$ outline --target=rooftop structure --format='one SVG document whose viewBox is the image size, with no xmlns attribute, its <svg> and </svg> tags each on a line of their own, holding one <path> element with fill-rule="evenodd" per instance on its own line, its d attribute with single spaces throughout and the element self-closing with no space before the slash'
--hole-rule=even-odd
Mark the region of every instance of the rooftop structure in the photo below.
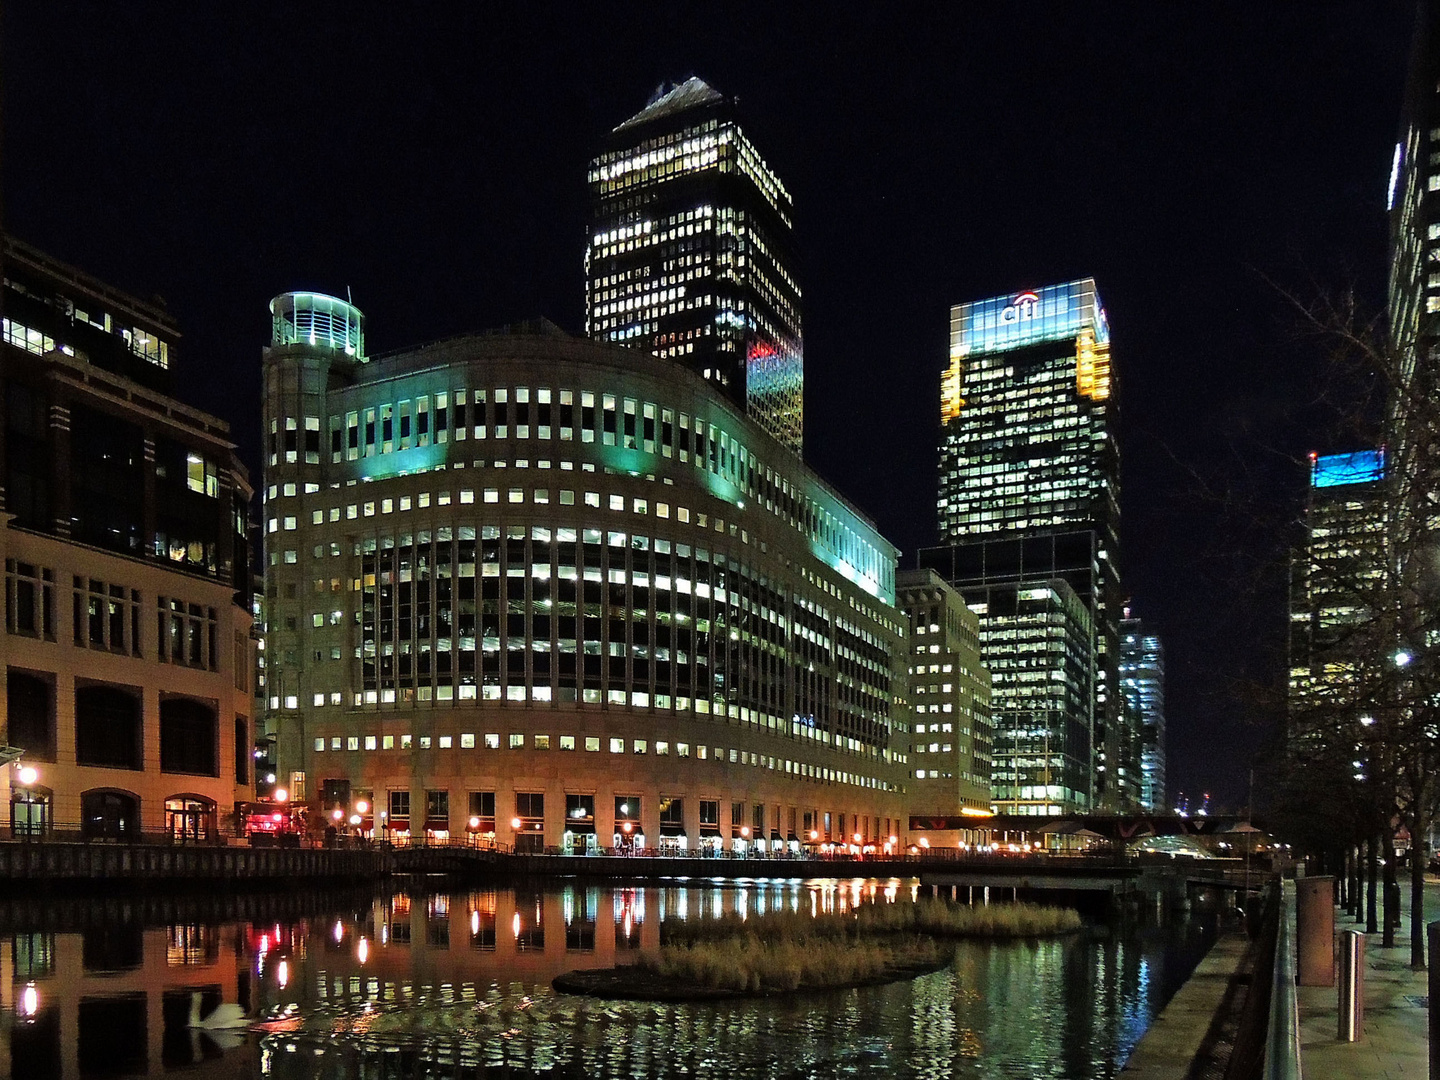
<svg viewBox="0 0 1440 1080">
<path fill-rule="evenodd" d="M 586 252 L 586 334 L 599 340 L 630 345 L 679 361 L 709 381 L 781 443 L 798 455 L 803 444 L 803 352 L 790 194 L 739 125 L 734 101 L 694 76 L 654 98 L 644 109 L 612 131 L 588 169 L 591 196 L 590 237 Z"/>
</svg>

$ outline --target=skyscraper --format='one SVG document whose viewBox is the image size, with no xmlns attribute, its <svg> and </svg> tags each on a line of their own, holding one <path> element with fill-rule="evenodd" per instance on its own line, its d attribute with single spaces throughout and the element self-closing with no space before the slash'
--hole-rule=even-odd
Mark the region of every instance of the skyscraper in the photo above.
<svg viewBox="0 0 1440 1080">
<path fill-rule="evenodd" d="M 590 232 L 585 258 L 588 337 L 631 345 L 680 361 L 714 384 L 780 442 L 799 455 L 803 440 L 803 355 L 790 194 L 738 125 L 735 103 L 696 77 L 655 96 L 644 109 L 611 131 L 589 168 Z"/>
<path fill-rule="evenodd" d="M 1385 561 L 1385 452 L 1374 449 L 1354 452 L 1312 456 L 1309 492 L 1304 519 L 1304 544 L 1292 557 L 1290 608 L 1290 656 L 1289 703 L 1293 726 L 1299 734 L 1327 727 L 1333 722 L 1332 714 L 1359 707 L 1366 694 L 1367 668 L 1385 648 L 1383 635 L 1394 632 L 1377 619 L 1377 607 L 1384 604 L 1387 588 L 1379 576 Z"/>
<path fill-rule="evenodd" d="M 994 604 L 1002 587 L 1018 595 L 1000 606 L 1019 610 L 1019 594 L 1065 581 L 1086 612 L 1090 624 L 1086 679 L 1092 688 L 1076 706 L 1086 715 L 1067 717 L 1063 727 L 1087 731 L 1093 779 L 1076 803 L 1115 808 L 1134 805 L 1139 797 L 1138 764 L 1117 693 L 1121 598 L 1117 563 L 1119 512 L 1118 404 L 1111 362 L 1109 325 L 1092 278 L 959 305 L 952 309 L 950 364 L 942 380 L 938 514 L 942 546 L 921 551 L 920 564 L 935 569 L 974 603 Z M 1012 648 L 1016 639 L 999 631 L 989 635 L 984 660 L 996 677 L 997 783 L 1005 737 L 1000 717 L 1004 660 L 997 651 Z"/>
<path fill-rule="evenodd" d="M 1145 634 L 1141 619 L 1129 617 L 1128 608 L 1121 624 L 1120 674 L 1123 699 L 1132 719 L 1131 727 L 1137 731 L 1140 743 L 1141 792 L 1140 803 L 1147 811 L 1162 812 L 1167 811 L 1164 691 L 1164 652 L 1159 637 Z"/>
<path fill-rule="evenodd" d="M 1387 198 L 1390 221 L 1390 269 L 1388 306 L 1392 341 L 1406 379 L 1421 368 L 1418 358 L 1431 356 L 1440 337 L 1440 280 L 1433 272 L 1435 258 L 1440 258 L 1440 198 L 1433 194 L 1440 189 L 1440 167 L 1434 154 L 1440 150 L 1440 95 L 1435 88 L 1440 81 L 1440 23 L 1432 0 L 1423 0 L 1418 5 L 1399 133 L 1394 151 Z M 1437 362 L 1426 366 L 1433 387 Z"/>
</svg>

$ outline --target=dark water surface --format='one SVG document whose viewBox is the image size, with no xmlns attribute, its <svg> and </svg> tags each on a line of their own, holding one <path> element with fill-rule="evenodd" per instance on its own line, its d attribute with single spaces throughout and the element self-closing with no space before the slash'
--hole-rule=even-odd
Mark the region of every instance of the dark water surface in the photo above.
<svg viewBox="0 0 1440 1080">
<path fill-rule="evenodd" d="M 660 945 L 663 923 L 733 911 L 842 910 L 864 903 L 910 903 L 921 889 L 910 881 L 693 882 L 630 888 L 576 883 L 447 892 L 38 901 L 0 900 L 0 1075 L 31 1080 L 142 1076 L 320 1078 L 677 1077 L 1094 1078 L 1114 1076 L 1145 1029 L 1215 938 L 1214 912 L 1090 923 L 1082 934 L 1041 942 L 963 942 L 948 969 L 910 981 L 872 988 L 709 1004 L 606 1002 L 555 994 L 549 980 L 575 968 L 614 966 Z M 223 1003 L 240 1006 L 253 1029 L 192 1030 L 188 1023 L 197 992 L 202 1019 Z"/>
</svg>

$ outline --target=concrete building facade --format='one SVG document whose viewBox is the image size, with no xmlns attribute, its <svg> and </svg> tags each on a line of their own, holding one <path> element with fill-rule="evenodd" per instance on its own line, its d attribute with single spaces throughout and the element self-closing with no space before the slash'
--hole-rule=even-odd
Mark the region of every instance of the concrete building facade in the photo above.
<svg viewBox="0 0 1440 1080">
<path fill-rule="evenodd" d="M 543 323 L 368 357 L 360 311 L 331 297 L 289 293 L 274 301 L 274 335 L 265 355 L 265 588 L 268 711 L 279 734 L 279 766 L 295 795 L 347 812 L 366 803 L 363 829 L 392 837 L 474 833 L 528 850 L 627 847 L 796 849 L 806 845 L 902 843 L 905 757 L 893 707 L 905 670 L 905 621 L 895 605 L 895 551 L 870 524 L 706 380 L 672 359 L 568 336 Z"/>
<path fill-rule="evenodd" d="M 224 422 L 178 402 L 168 392 L 180 334 L 168 314 L 10 238 L 4 246 L 3 411 L 0 415 L 0 466 L 4 479 L 5 618 L 0 653 L 7 672 L 5 740 L 38 775 L 20 784 L 21 769 L 4 769 L 12 829 L 26 833 L 79 829 L 84 835 L 123 838 L 161 830 L 178 839 L 207 839 L 226 829 L 236 800 L 248 797 L 253 728 L 252 685 L 254 654 L 244 583 L 251 574 L 245 530 L 250 487 Z"/>
<path fill-rule="evenodd" d="M 910 786 L 910 814 L 931 817 L 967 816 L 978 818 L 990 815 L 993 738 L 990 673 L 981 663 L 979 619 L 956 590 L 947 585 L 933 570 L 905 570 L 897 576 L 898 605 L 907 618 L 910 632 L 909 679 Z"/>
</svg>

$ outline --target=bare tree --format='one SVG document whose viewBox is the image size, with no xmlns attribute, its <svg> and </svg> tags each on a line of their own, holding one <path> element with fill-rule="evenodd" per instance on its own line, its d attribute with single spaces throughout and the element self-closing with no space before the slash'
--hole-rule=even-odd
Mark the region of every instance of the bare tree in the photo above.
<svg viewBox="0 0 1440 1080">
<path fill-rule="evenodd" d="M 1346 450 L 1368 429 L 1367 450 L 1318 459 L 1314 465 L 1304 541 L 1296 550 L 1293 567 L 1290 708 L 1287 727 L 1286 790 L 1320 820 L 1328 819 L 1338 803 L 1353 810 L 1356 828 L 1339 832 L 1351 842 L 1379 836 L 1388 855 L 1401 825 L 1411 837 L 1412 966 L 1424 967 L 1423 904 L 1424 847 L 1440 794 L 1440 562 L 1440 405 L 1434 375 L 1370 326 L 1360 326 L 1347 306 L 1305 312 L 1341 384 L 1363 388 L 1352 400 L 1333 403 Z M 1394 890 L 1394 858 L 1384 859 L 1388 910 Z M 1394 944 L 1393 911 L 1386 910 L 1384 944 Z"/>
</svg>

